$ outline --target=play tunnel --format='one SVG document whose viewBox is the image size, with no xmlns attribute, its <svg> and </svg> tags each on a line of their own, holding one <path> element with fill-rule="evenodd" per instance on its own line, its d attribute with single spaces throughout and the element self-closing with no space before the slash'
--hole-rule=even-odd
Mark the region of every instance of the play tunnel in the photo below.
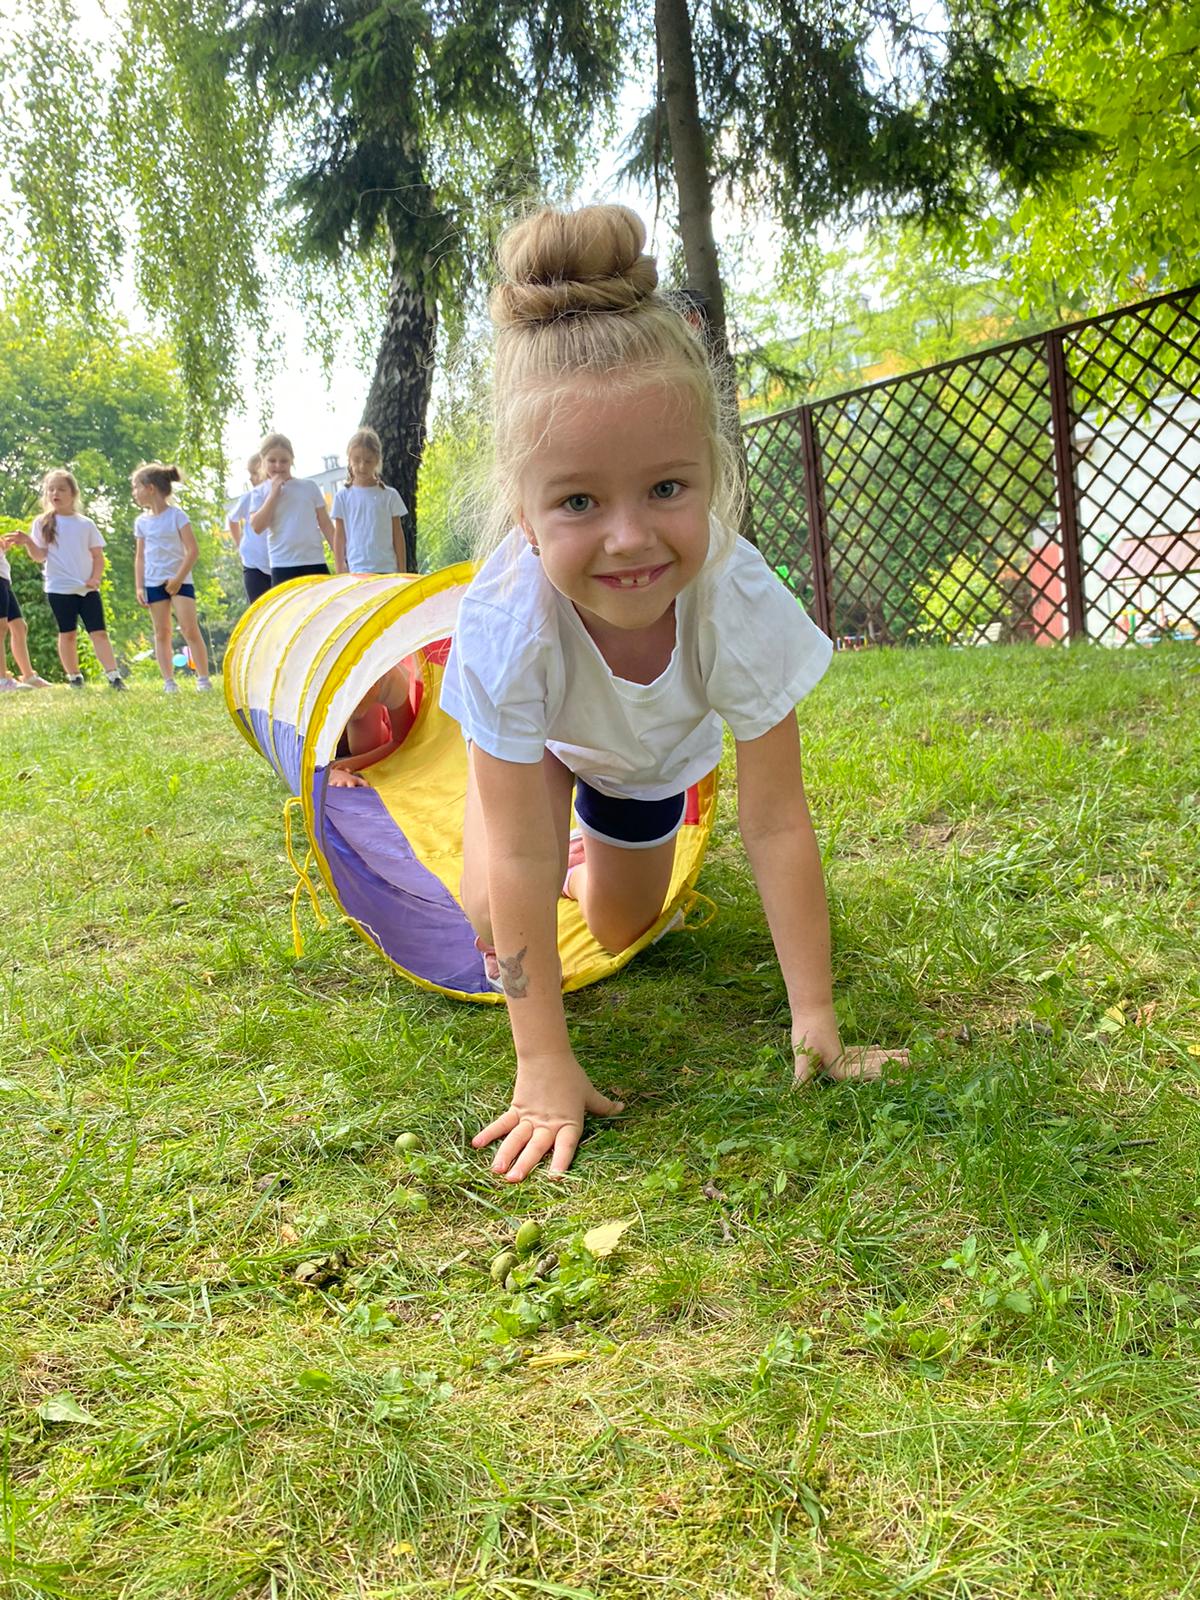
<svg viewBox="0 0 1200 1600">
<path fill-rule="evenodd" d="M 459 604 L 475 569 L 464 563 L 425 576 L 333 576 L 298 579 L 267 592 L 238 621 L 224 660 L 224 689 L 229 711 L 249 743 L 272 764 L 301 807 L 312 859 L 340 911 L 402 974 L 417 984 L 468 1000 L 496 1002 L 459 899 L 467 756 L 459 725 L 440 710 L 440 685 Z M 558 935 L 564 990 L 576 989 L 616 971 L 691 906 L 716 803 L 716 774 L 689 791 L 667 903 L 655 925 L 630 949 L 613 956 L 591 938 L 575 901 L 559 900 Z M 398 749 L 362 772 L 366 787 L 330 787 L 326 778 L 353 709 L 385 671 L 404 660 L 417 687 L 415 724 Z"/>
</svg>

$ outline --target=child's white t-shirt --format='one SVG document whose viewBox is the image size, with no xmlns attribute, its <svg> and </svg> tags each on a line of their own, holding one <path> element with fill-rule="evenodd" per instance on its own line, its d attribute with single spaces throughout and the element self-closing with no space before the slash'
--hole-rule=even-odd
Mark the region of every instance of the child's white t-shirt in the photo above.
<svg viewBox="0 0 1200 1600">
<path fill-rule="evenodd" d="M 5 550 L 0 549 L 0 579 L 6 579 L 11 581 L 11 566 Z"/>
<path fill-rule="evenodd" d="M 250 522 L 250 514 L 256 491 L 252 489 L 242 495 L 228 520 L 242 525 L 242 533 L 238 548 L 238 552 L 243 566 L 258 570 L 269 575 L 270 567 L 266 536 L 255 532 Z"/>
<path fill-rule="evenodd" d="M 277 568 L 319 564 L 325 561 L 324 541 L 316 517 L 316 509 L 325 507 L 324 496 L 318 484 L 307 479 L 289 478 L 283 482 L 266 535 L 270 568 Z M 270 491 L 270 483 L 265 481 L 252 491 L 251 513 L 261 508 Z"/>
<path fill-rule="evenodd" d="M 342 519 L 345 528 L 347 566 L 351 573 L 395 573 L 398 569 L 392 534 L 392 519 L 405 516 L 407 508 L 397 490 L 387 485 L 372 486 L 343 486 L 334 493 L 332 517 Z"/>
<path fill-rule="evenodd" d="M 607 795 L 652 800 L 672 796 L 696 782 L 719 764 L 724 721 L 739 741 L 758 738 L 779 723 L 818 682 L 831 659 L 832 645 L 752 545 L 739 538 L 725 559 L 711 554 L 700 575 L 676 597 L 676 647 L 661 677 L 646 686 L 614 676 L 571 603 L 553 587 L 523 536 L 515 531 L 479 571 L 463 599 L 440 695 L 441 708 L 461 723 L 465 737 L 499 759 L 528 765 L 541 760 L 546 747 L 587 783 Z"/>
<path fill-rule="evenodd" d="M 146 586 L 162 586 L 176 574 L 184 558 L 184 546 L 180 531 L 189 525 L 189 519 L 179 506 L 167 505 L 161 513 L 142 512 L 135 520 L 134 529 L 135 538 L 143 541 L 143 573 Z"/>
<path fill-rule="evenodd" d="M 105 541 L 92 520 L 79 514 L 57 514 L 54 541 L 47 545 L 41 538 L 42 517 L 36 518 L 31 529 L 31 537 L 34 543 L 48 551 L 42 572 L 45 593 L 82 595 L 88 592 L 87 586 L 93 570 L 92 549 L 104 547 Z"/>
</svg>

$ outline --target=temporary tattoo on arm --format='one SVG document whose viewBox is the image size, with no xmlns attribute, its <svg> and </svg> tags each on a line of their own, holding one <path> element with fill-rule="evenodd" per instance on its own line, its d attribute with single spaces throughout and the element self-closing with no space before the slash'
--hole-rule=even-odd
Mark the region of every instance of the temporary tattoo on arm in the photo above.
<svg viewBox="0 0 1200 1600">
<path fill-rule="evenodd" d="M 523 960 L 527 953 L 527 946 L 521 949 L 514 957 L 497 957 L 504 992 L 509 999 L 517 999 L 525 997 L 527 993 L 529 980 L 523 969 Z"/>
</svg>

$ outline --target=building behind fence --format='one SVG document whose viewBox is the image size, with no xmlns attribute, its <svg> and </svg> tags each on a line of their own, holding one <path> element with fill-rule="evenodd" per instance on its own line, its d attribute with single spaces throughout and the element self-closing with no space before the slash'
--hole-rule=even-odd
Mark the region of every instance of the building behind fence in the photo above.
<svg viewBox="0 0 1200 1600">
<path fill-rule="evenodd" d="M 1075 636 L 1116 644 L 1173 636 L 1200 639 L 1200 290 L 1200 285 L 770 416 L 745 426 L 751 505 L 757 543 L 831 636 L 847 644 L 974 643 L 1027 639 L 1044 645 Z"/>
</svg>

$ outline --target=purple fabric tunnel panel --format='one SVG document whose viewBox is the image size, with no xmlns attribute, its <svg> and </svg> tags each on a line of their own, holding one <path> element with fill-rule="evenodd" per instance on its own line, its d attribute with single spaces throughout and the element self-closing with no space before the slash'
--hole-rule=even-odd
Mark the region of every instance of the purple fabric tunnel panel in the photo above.
<svg viewBox="0 0 1200 1600">
<path fill-rule="evenodd" d="M 434 984 L 463 993 L 488 992 L 482 961 L 463 910 L 441 882 L 419 861 L 375 790 L 369 787 L 328 788 L 325 768 L 314 775 L 314 813 L 318 820 L 318 841 L 325 854 L 343 910 L 371 934 L 383 951 L 397 966 Z"/>
</svg>

